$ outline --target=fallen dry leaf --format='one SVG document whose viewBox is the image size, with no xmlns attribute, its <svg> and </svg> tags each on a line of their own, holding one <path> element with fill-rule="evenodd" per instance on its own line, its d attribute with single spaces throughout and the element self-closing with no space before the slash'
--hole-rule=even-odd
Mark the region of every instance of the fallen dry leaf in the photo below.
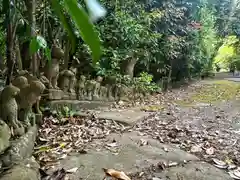
<svg viewBox="0 0 240 180">
<path fill-rule="evenodd" d="M 131 180 L 130 177 L 128 177 L 125 173 L 121 171 L 117 171 L 113 169 L 107 169 L 103 168 L 103 172 L 104 171 L 106 176 L 103 178 L 105 179 L 107 175 L 108 176 L 115 178 L 119 180 Z"/>
<path fill-rule="evenodd" d="M 223 161 L 219 160 L 215 158 L 212 159 L 215 164 L 213 165 L 219 168 L 223 169 L 227 168 L 228 165 L 226 165 L 228 164 Z"/>
<path fill-rule="evenodd" d="M 148 141 L 144 139 L 140 139 L 140 143 L 139 141 L 140 146 L 143 146 L 148 145 Z"/>
<path fill-rule="evenodd" d="M 208 148 L 206 150 L 206 154 L 211 155 L 213 155 L 215 151 L 213 147 Z"/>
<path fill-rule="evenodd" d="M 240 172 L 237 170 L 232 170 L 234 171 L 229 171 L 229 175 L 234 179 L 240 180 Z"/>
<path fill-rule="evenodd" d="M 65 171 L 68 173 L 76 173 L 79 168 L 78 167 L 74 167 L 76 168 L 72 168 Z"/>
<path fill-rule="evenodd" d="M 194 153 L 199 152 L 203 151 L 202 150 L 201 146 L 197 145 L 193 145 L 195 146 L 192 146 L 190 152 Z"/>
</svg>

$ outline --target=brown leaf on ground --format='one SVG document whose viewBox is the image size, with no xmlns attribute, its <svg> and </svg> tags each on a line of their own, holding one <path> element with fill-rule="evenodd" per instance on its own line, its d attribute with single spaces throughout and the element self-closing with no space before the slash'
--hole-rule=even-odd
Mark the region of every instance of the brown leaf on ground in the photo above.
<svg viewBox="0 0 240 180">
<path fill-rule="evenodd" d="M 107 169 L 103 168 L 103 172 L 104 171 L 106 176 L 103 178 L 105 179 L 107 175 L 108 176 L 115 178 L 118 180 L 131 180 L 130 177 L 128 177 L 125 173 L 121 171 L 117 171 L 113 169 Z"/>
</svg>

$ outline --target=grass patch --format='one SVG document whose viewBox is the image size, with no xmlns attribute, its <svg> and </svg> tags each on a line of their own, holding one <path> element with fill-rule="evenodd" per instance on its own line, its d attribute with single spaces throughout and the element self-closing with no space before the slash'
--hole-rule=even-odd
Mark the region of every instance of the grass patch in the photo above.
<svg viewBox="0 0 240 180">
<path fill-rule="evenodd" d="M 233 99 L 239 95 L 240 89 L 240 83 L 228 81 L 226 80 L 221 80 L 217 81 L 212 81 L 212 82 L 205 85 L 200 88 L 196 89 L 196 91 L 188 98 L 184 100 L 178 101 L 177 104 L 184 106 L 190 106 L 195 103 L 210 103 L 212 104 L 218 102 L 225 101 Z"/>
</svg>

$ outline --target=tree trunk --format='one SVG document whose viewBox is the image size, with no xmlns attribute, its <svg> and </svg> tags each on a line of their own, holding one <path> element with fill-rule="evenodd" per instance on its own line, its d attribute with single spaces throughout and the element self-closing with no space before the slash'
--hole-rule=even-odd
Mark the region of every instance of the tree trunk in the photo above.
<svg viewBox="0 0 240 180">
<path fill-rule="evenodd" d="M 29 49 L 29 45 L 30 41 L 25 41 L 27 42 L 22 43 L 20 48 L 21 50 L 22 65 L 24 70 L 30 70 L 30 64 Z"/>
<path fill-rule="evenodd" d="M 123 71 L 124 75 L 129 75 L 132 79 L 134 75 L 134 69 L 137 62 L 137 58 L 131 57 L 133 58 L 125 60 L 125 62 L 123 62 Z"/>
<path fill-rule="evenodd" d="M 11 83 L 13 70 L 15 62 L 14 61 L 13 55 L 14 39 L 13 30 L 13 26 L 11 18 L 11 11 L 10 0 L 8 0 L 8 10 L 6 14 L 7 30 L 7 38 L 6 42 L 7 50 L 6 48 L 7 63 L 7 67 L 8 69 L 7 74 L 6 85 L 9 85 Z"/>
<path fill-rule="evenodd" d="M 16 36 L 16 56 L 18 69 L 21 70 L 23 69 L 22 64 L 21 54 L 20 50 L 20 46 L 18 38 Z"/>
<path fill-rule="evenodd" d="M 12 75 L 15 62 L 14 63 L 13 52 L 13 44 L 12 29 L 12 24 L 9 22 L 7 29 L 7 43 L 6 41 L 7 45 L 7 66 L 8 70 L 6 82 L 6 85 L 9 85 L 12 79 Z"/>
<path fill-rule="evenodd" d="M 30 36 L 33 37 L 35 36 L 36 26 L 36 19 L 35 15 L 36 9 L 36 4 L 35 0 L 25 0 L 25 3 L 28 10 L 28 19 L 30 26 L 31 30 L 30 31 Z M 31 58 L 31 68 L 33 75 L 37 75 L 38 73 L 38 66 L 36 53 L 34 53 Z"/>
<path fill-rule="evenodd" d="M 70 53 L 69 54 L 70 50 L 70 42 L 68 39 L 67 42 L 65 46 L 64 53 L 64 69 L 68 69 L 69 62 L 70 56 L 69 57 Z"/>
</svg>

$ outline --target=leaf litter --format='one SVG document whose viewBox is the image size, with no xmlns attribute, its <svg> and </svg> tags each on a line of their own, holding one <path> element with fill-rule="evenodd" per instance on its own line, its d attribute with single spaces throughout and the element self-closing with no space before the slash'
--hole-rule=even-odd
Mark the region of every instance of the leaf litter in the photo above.
<svg viewBox="0 0 240 180">
<path fill-rule="evenodd" d="M 196 155 L 207 162 L 214 164 L 216 167 L 227 170 L 230 176 L 235 179 L 240 179 L 240 144 L 237 142 L 240 137 L 239 130 L 234 129 L 233 124 L 234 119 L 240 120 L 238 111 L 239 107 L 238 103 L 236 99 L 239 95 L 239 89 L 234 91 L 236 93 L 233 99 L 229 100 L 230 96 L 232 98 L 225 89 L 219 89 L 219 86 L 208 84 L 206 87 L 206 84 L 194 84 L 189 87 L 187 91 L 180 89 L 181 95 L 177 96 L 173 94 L 175 92 L 169 92 L 165 94 L 165 101 L 161 104 L 167 104 L 163 110 L 156 112 L 155 116 L 146 120 L 139 122 L 134 129 L 146 135 L 149 135 L 163 143 L 170 143 L 184 150 Z M 226 98 L 220 97 L 217 93 L 213 94 L 210 93 L 217 89 L 224 91 Z M 208 102 L 208 104 L 201 104 L 196 100 L 196 96 L 204 102 Z M 186 106 L 178 102 L 191 102 L 191 106 Z M 207 96 L 216 96 L 209 99 L 211 100 L 206 100 Z M 190 96 L 195 96 L 193 101 Z M 203 93 L 203 97 L 201 97 L 201 93 Z M 233 92 L 232 89 L 229 93 Z M 193 94 L 197 92 L 197 95 Z M 211 94 L 209 95 L 206 92 Z"/>
<path fill-rule="evenodd" d="M 83 154 L 87 153 L 89 148 L 95 148 L 99 145 L 93 140 L 103 139 L 111 133 L 124 131 L 126 127 L 121 124 L 114 122 L 110 120 L 99 120 L 93 116 L 86 118 L 81 118 L 77 117 L 73 124 L 71 120 L 63 125 L 59 119 L 49 116 L 44 118 L 44 123 L 40 129 L 37 141 L 37 145 L 35 146 L 35 150 L 34 155 L 39 162 L 41 167 L 41 171 L 46 171 L 50 169 L 53 169 L 58 166 L 60 160 L 66 158 L 69 154 L 74 153 L 79 153 Z M 110 148 L 117 148 L 118 146 L 117 142 L 113 142 L 105 145 Z M 69 170 L 63 170 L 67 173 L 74 173 L 79 168 L 77 167 Z M 60 172 L 64 173 L 58 169 L 56 172 L 57 174 L 61 174 Z"/>
<path fill-rule="evenodd" d="M 221 169 L 226 170 L 233 179 L 240 179 L 240 145 L 238 141 L 240 135 L 239 130 L 234 130 L 232 126 L 233 119 L 237 119 L 238 113 L 234 114 L 231 110 L 236 104 L 227 95 L 227 100 L 223 100 L 220 96 L 215 93 L 216 98 L 211 97 L 211 100 L 205 101 L 207 104 L 195 99 L 197 97 L 206 98 L 207 94 L 201 97 L 201 89 L 211 87 L 213 90 L 219 87 L 197 83 L 183 88 L 165 93 L 160 93 L 153 96 L 149 99 L 139 102 L 126 103 L 122 102 L 117 103 L 112 107 L 122 109 L 133 107 L 139 107 L 144 111 L 155 111 L 155 115 L 136 124 L 132 129 L 139 132 L 139 136 L 147 135 L 151 135 L 154 139 L 158 139 L 162 143 L 170 143 L 197 156 Z M 43 169 L 46 170 L 60 159 L 65 158 L 71 152 L 87 153 L 87 149 L 95 146 L 93 139 L 103 139 L 113 132 L 123 132 L 127 129 L 123 125 L 107 120 L 98 120 L 93 116 L 90 118 L 77 118 L 74 123 L 70 122 L 64 125 L 55 118 L 51 117 L 46 117 L 43 125 L 39 132 L 38 145 L 35 151 L 35 155 L 41 163 Z M 137 174 L 129 175 L 134 179 L 146 179 L 146 175 L 154 171 L 148 169 Z M 111 149 L 118 148 L 117 142 L 105 143 L 105 147 Z M 158 168 L 163 169 L 170 167 L 171 161 L 168 166 L 166 163 L 159 163 Z M 77 171 L 78 167 L 68 171 L 73 173 Z M 145 145 L 148 143 L 143 140 L 138 144 Z M 189 98 L 197 92 L 199 94 L 192 99 Z M 67 170 L 64 171 L 56 170 L 58 172 L 67 173 Z M 204 92 L 210 93 L 212 92 L 205 89 Z M 226 89 L 222 94 L 227 94 Z M 172 166 L 177 165 L 173 161 Z M 218 103 L 212 101 L 217 99 Z M 177 179 L 182 179 L 180 175 Z M 240 97 L 238 93 L 236 97 Z"/>
</svg>

